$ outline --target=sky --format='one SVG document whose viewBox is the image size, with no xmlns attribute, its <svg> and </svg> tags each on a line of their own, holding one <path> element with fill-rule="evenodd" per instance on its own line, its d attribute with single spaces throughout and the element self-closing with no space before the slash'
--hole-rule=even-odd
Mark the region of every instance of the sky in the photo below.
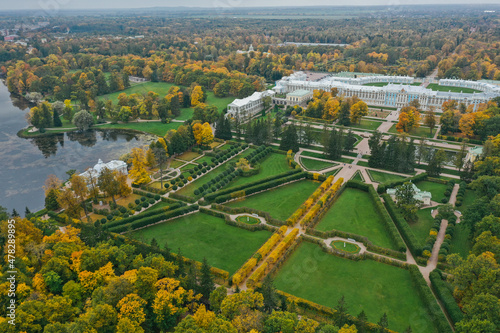
<svg viewBox="0 0 500 333">
<path fill-rule="evenodd" d="M 160 7 L 179 6 L 225 8 L 238 7 L 281 6 L 290 6 L 351 5 L 404 5 L 427 4 L 498 4 L 498 0 L 481 0 L 477 1 L 467 0 L 338 0 L 334 1 L 330 0 L 249 0 L 159 0 L 58 0 L 22 0 L 18 1 L 6 0 L 0 0 L 0 10 L 9 10 L 28 9 L 32 10 L 41 9 L 43 10 L 52 9 L 62 10 L 67 9 L 78 9 L 83 8 L 87 9 L 102 8 L 135 8 Z"/>
</svg>

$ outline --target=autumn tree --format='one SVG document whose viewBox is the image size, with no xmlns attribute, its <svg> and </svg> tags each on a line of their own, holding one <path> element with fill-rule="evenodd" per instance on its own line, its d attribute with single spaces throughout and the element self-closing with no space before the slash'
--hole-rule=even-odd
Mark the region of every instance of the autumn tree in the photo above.
<svg viewBox="0 0 500 333">
<path fill-rule="evenodd" d="M 473 136 L 476 123 L 475 116 L 473 113 L 467 113 L 463 115 L 462 115 L 459 121 L 459 128 L 462 133 L 465 137 L 469 137 L 469 138 Z"/>
<path fill-rule="evenodd" d="M 416 108 L 412 106 L 405 106 L 400 111 L 399 120 L 395 128 L 400 132 L 410 133 L 414 129 L 418 128 L 420 125 L 419 120 L 420 122 L 420 114 Z"/>
<path fill-rule="evenodd" d="M 427 111 L 426 112 L 424 118 L 424 125 L 426 125 L 430 130 L 430 134 L 432 134 L 432 132 L 435 127 L 437 122 L 435 112 L 433 107 L 432 107 Z"/>
<path fill-rule="evenodd" d="M 212 131 L 212 129 L 209 123 L 205 122 L 204 124 L 196 123 L 193 126 L 193 133 L 197 144 L 200 145 L 208 145 L 212 142 L 213 142 L 214 137 Z"/>
<path fill-rule="evenodd" d="M 133 164 L 129 172 L 130 177 L 133 179 L 133 183 L 138 185 L 148 183 L 151 181 L 150 177 L 145 167 L 147 162 L 146 159 L 146 153 L 144 149 L 136 147 L 132 149 L 128 163 Z"/>
<path fill-rule="evenodd" d="M 119 194 L 121 189 L 120 182 L 116 179 L 115 172 L 108 168 L 104 168 L 101 172 L 98 178 L 98 185 L 100 190 L 105 193 L 112 198 L 113 202 L 116 204 L 115 196 Z"/>
<path fill-rule="evenodd" d="M 159 167 L 160 171 L 160 183 L 162 190 L 163 188 L 163 173 L 164 165 L 168 160 L 169 155 L 168 154 L 168 149 L 164 139 L 160 138 L 159 140 L 150 144 L 150 149 L 152 152 L 154 156 L 156 162 Z"/>
<path fill-rule="evenodd" d="M 75 195 L 78 199 L 83 209 L 84 209 L 85 215 L 88 215 L 87 208 L 85 201 L 86 200 L 89 193 L 86 180 L 84 177 L 79 175 L 75 173 L 71 177 L 69 182 L 71 190 L 73 191 Z"/>
<path fill-rule="evenodd" d="M 77 218 L 81 219 L 80 215 L 82 208 L 80 200 L 70 188 L 66 185 L 58 194 L 57 200 L 59 204 L 59 206 L 63 208 L 68 216 L 73 218 Z"/>
<path fill-rule="evenodd" d="M 351 106 L 350 111 L 350 121 L 353 123 L 359 123 L 362 117 L 367 115 L 368 113 L 368 107 L 366 103 L 362 101 L 358 101 Z"/>
<path fill-rule="evenodd" d="M 194 87 L 191 93 L 191 104 L 192 106 L 196 106 L 204 101 L 204 93 L 202 89 L 202 87 L 197 85 L 197 86 Z"/>
</svg>

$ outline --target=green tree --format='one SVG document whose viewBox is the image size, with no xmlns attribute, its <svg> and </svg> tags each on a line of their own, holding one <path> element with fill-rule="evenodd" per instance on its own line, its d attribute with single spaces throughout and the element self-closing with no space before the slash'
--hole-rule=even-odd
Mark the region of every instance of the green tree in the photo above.
<svg viewBox="0 0 500 333">
<path fill-rule="evenodd" d="M 261 287 L 258 291 L 263 295 L 264 299 L 264 306 L 263 308 L 265 312 L 270 313 L 277 307 L 277 299 L 276 290 L 273 284 L 273 281 L 270 275 L 267 275 L 264 279 Z"/>
<path fill-rule="evenodd" d="M 58 210 L 60 208 L 59 204 L 57 200 L 58 194 L 58 190 L 54 189 L 50 189 L 46 197 L 45 198 L 45 207 L 47 210 L 54 211 Z"/>
<path fill-rule="evenodd" d="M 215 284 L 213 280 L 213 277 L 211 273 L 211 269 L 207 262 L 206 258 L 204 258 L 202 263 L 200 279 L 200 293 L 207 299 L 209 298 L 211 293 L 215 290 Z"/>
<path fill-rule="evenodd" d="M 73 118 L 73 122 L 76 127 L 81 131 L 84 131 L 90 129 L 90 127 L 94 124 L 94 120 L 91 114 L 85 110 L 83 110 L 76 113 Z"/>
<path fill-rule="evenodd" d="M 282 150 L 287 151 L 291 149 L 292 151 L 296 152 L 299 150 L 298 143 L 298 136 L 296 127 L 292 124 L 288 126 L 284 130 L 280 144 L 280 150 Z"/>
<path fill-rule="evenodd" d="M 413 188 L 413 184 L 410 182 L 406 182 L 401 185 L 396 187 L 396 192 L 395 196 L 397 201 L 397 205 L 401 210 L 402 214 L 405 219 L 409 221 L 413 221 L 417 218 L 416 214 L 419 208 L 419 201 L 414 198 L 415 192 Z"/>
<path fill-rule="evenodd" d="M 430 156 L 429 161 L 427 167 L 427 173 L 432 177 L 438 177 L 441 173 L 442 167 L 446 159 L 446 154 L 443 149 L 434 149 L 431 153 L 430 151 Z"/>
</svg>

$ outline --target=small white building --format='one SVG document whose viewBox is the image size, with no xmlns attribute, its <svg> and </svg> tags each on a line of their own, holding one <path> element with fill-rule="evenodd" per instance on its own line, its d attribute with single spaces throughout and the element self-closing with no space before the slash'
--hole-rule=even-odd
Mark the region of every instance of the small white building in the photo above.
<svg viewBox="0 0 500 333">
<path fill-rule="evenodd" d="M 313 92 L 306 90 L 302 90 L 300 89 L 293 92 L 287 94 L 286 97 L 287 105 L 293 106 L 298 105 L 300 105 L 305 106 L 307 102 L 313 98 Z"/>
<path fill-rule="evenodd" d="M 414 194 L 413 198 L 419 201 L 424 205 L 430 205 L 431 203 L 432 196 L 431 192 L 423 191 L 420 190 L 416 185 L 412 183 L 412 186 L 415 194 Z M 396 189 L 392 188 L 388 189 L 386 193 L 390 195 L 392 200 L 395 201 Z"/>
<path fill-rule="evenodd" d="M 263 99 L 266 97 L 270 97 L 272 98 L 275 94 L 275 92 L 271 90 L 260 92 L 255 92 L 250 96 L 243 99 L 235 99 L 232 103 L 228 105 L 228 110 L 227 115 L 230 117 L 239 117 L 243 119 L 251 117 L 260 112 L 264 109 L 264 103 Z"/>
<path fill-rule="evenodd" d="M 128 175 L 127 163 L 119 160 L 113 160 L 105 164 L 100 158 L 97 164 L 92 168 L 89 169 L 83 173 L 80 174 L 80 176 L 84 177 L 88 180 L 92 178 L 97 179 L 103 170 L 106 168 L 113 171 L 117 171 L 122 173 Z"/>
<path fill-rule="evenodd" d="M 483 147 L 477 146 L 476 147 L 470 148 L 465 158 L 465 163 L 468 162 L 474 163 L 478 158 L 480 158 L 483 153 Z"/>
</svg>

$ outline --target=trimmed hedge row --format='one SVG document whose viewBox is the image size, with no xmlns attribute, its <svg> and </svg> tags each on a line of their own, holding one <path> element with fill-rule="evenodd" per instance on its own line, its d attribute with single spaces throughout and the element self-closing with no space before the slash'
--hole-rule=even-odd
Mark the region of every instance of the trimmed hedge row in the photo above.
<svg viewBox="0 0 500 333">
<path fill-rule="evenodd" d="M 143 218 L 150 217 L 156 215 L 162 214 L 166 211 L 176 209 L 180 207 L 187 205 L 182 203 L 178 202 L 177 203 L 173 203 L 168 206 L 160 208 L 154 209 L 145 210 L 144 212 L 129 217 L 118 220 L 110 221 L 103 226 L 107 229 L 118 226 L 124 224 L 130 223 Z"/>
<path fill-rule="evenodd" d="M 232 279 L 233 285 L 239 285 L 250 273 L 255 267 L 271 250 L 282 238 L 287 229 L 286 227 L 282 227 L 269 238 L 249 260 L 233 275 Z M 268 263 L 264 263 L 257 271 L 260 271 L 259 276 L 264 273 Z"/>
<path fill-rule="evenodd" d="M 333 175 L 327 178 L 308 198 L 286 221 L 289 226 L 293 225 L 300 220 L 303 215 L 307 212 L 320 197 L 324 193 L 326 189 L 330 187 L 334 179 Z"/>
<path fill-rule="evenodd" d="M 306 214 L 300 222 L 300 225 L 304 226 L 308 226 L 312 222 L 316 221 L 317 214 L 320 210 L 325 209 L 329 209 L 327 203 L 332 200 L 335 196 L 337 192 L 341 187 L 344 181 L 344 178 L 339 178 L 333 185 L 331 189 L 325 192 L 324 195 L 319 198 L 317 202 L 310 211 L 306 213 Z"/>
<path fill-rule="evenodd" d="M 266 261 L 270 265 L 274 264 L 290 246 L 295 239 L 299 232 L 299 228 L 294 228 L 288 235 L 284 237 L 284 238 L 271 253 L 267 259 Z"/>
<path fill-rule="evenodd" d="M 235 192 L 241 191 L 247 188 L 262 184 L 277 179 L 283 178 L 301 172 L 301 170 L 292 170 L 272 176 L 268 177 L 252 182 L 238 186 L 232 187 L 214 192 L 204 196 L 204 199 L 211 202 L 217 197 L 223 195 L 229 194 Z"/>
<path fill-rule="evenodd" d="M 272 181 L 253 186 L 245 189 L 244 192 L 245 196 L 276 187 L 278 186 L 292 181 L 301 179 L 306 177 L 306 172 L 300 172 L 283 178 L 276 179 Z M 225 202 L 234 198 L 230 193 L 225 195 L 218 196 L 214 199 L 216 203 L 221 203 Z"/>
<path fill-rule="evenodd" d="M 191 203 L 195 203 L 197 199 L 187 196 L 176 193 L 171 193 L 169 196 L 175 199 L 176 199 L 187 202 Z"/>
<path fill-rule="evenodd" d="M 467 186 L 466 182 L 462 181 L 463 182 L 460 182 L 455 204 L 456 207 L 460 207 L 462 205 L 465 194 L 467 187 Z"/>
<path fill-rule="evenodd" d="M 422 246 L 415 236 L 413 232 L 406 221 L 397 210 L 397 209 L 393 202 L 391 197 L 387 194 L 383 194 L 382 196 L 384 200 L 385 207 L 386 207 L 388 212 L 395 224 L 406 243 L 411 253 L 416 257 L 420 256 L 422 252 Z"/>
<path fill-rule="evenodd" d="M 165 211 L 164 213 L 142 218 L 126 224 L 122 224 L 114 227 L 109 228 L 109 231 L 119 233 L 127 231 L 130 227 L 133 230 L 159 222 L 165 220 L 192 212 L 198 210 L 198 205 L 192 205 L 190 206 L 186 206 L 178 208 L 173 210 Z"/>
<path fill-rule="evenodd" d="M 402 180 L 391 182 L 380 184 L 377 189 L 377 193 L 381 194 L 385 193 L 388 188 L 394 188 L 407 182 L 411 181 L 412 183 L 416 183 L 420 181 L 425 180 L 428 178 L 428 174 L 424 172 L 418 175 L 412 177 L 406 178 Z"/>
<path fill-rule="evenodd" d="M 436 270 L 433 270 L 430 274 L 430 280 L 434 291 L 439 300 L 441 301 L 447 312 L 452 321 L 456 323 L 463 319 L 463 314 L 462 312 L 446 283 L 442 278 L 440 273 Z"/>
<path fill-rule="evenodd" d="M 410 265 L 408 269 L 410 273 L 411 278 L 423 302 L 426 306 L 429 314 L 433 320 L 438 329 L 439 333 L 451 333 L 452 330 L 445 316 L 431 291 L 419 270 L 416 265 Z"/>
<path fill-rule="evenodd" d="M 448 136 L 442 135 L 438 135 L 437 138 L 438 139 L 442 140 L 458 142 L 461 142 L 465 139 L 461 137 Z M 475 139 L 467 139 L 468 141 L 468 143 L 481 145 L 484 144 L 484 141 Z"/>
</svg>

